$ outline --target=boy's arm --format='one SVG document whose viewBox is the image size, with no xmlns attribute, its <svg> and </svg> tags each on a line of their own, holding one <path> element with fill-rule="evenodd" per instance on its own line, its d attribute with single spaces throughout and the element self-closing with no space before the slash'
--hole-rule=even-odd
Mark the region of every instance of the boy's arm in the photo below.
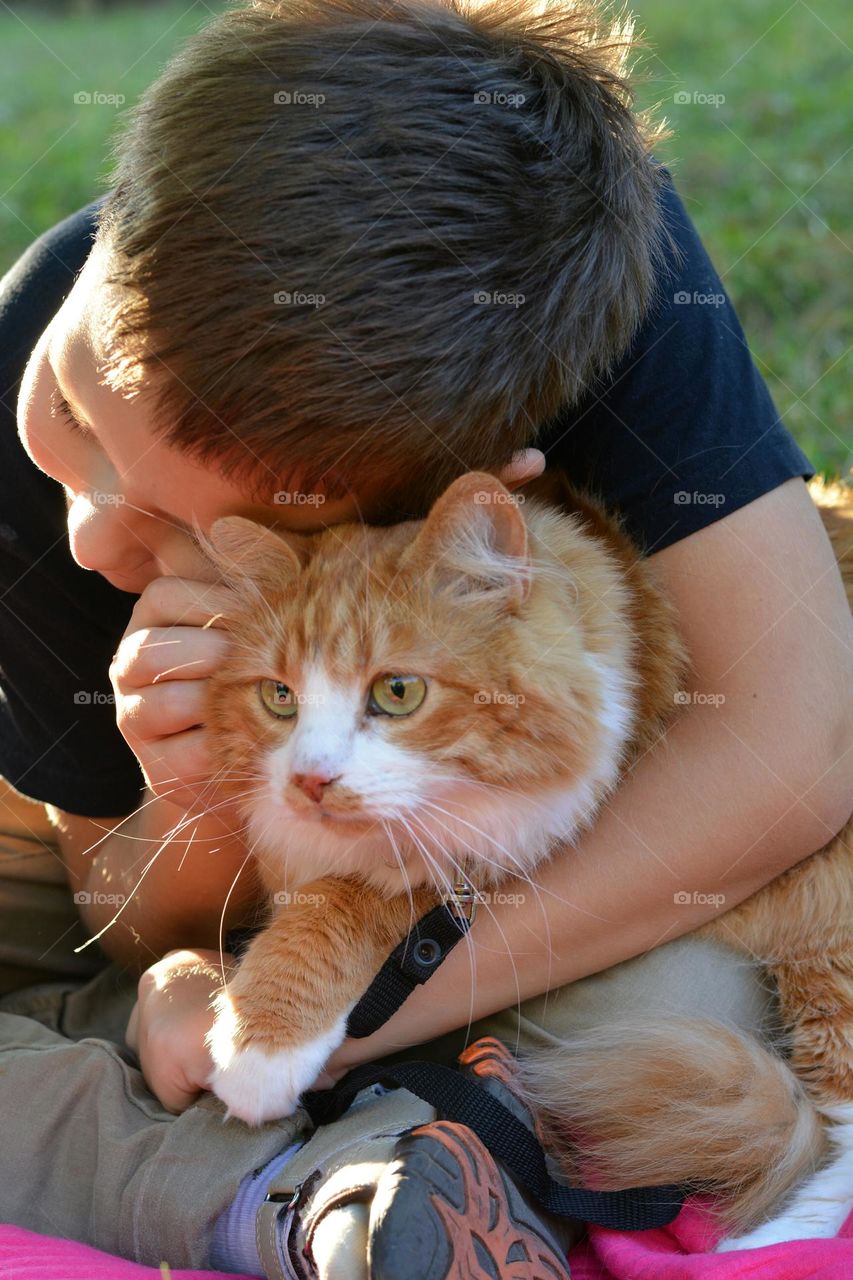
<svg viewBox="0 0 853 1280">
<path fill-rule="evenodd" d="M 729 516 L 676 543 L 649 560 L 678 607 L 694 668 L 686 691 L 691 698 L 665 737 L 637 763 L 604 807 L 593 828 L 534 875 L 535 888 L 518 881 L 507 887 L 524 895 L 522 904 L 482 908 L 470 935 L 475 947 L 457 946 L 434 981 L 418 990 L 375 1036 L 345 1043 L 329 1064 L 333 1072 L 424 1041 L 646 951 L 687 932 L 732 907 L 825 843 L 842 827 L 850 814 L 853 747 L 853 624 L 828 539 L 803 481 L 795 478 Z M 714 696 L 715 702 L 692 700 L 693 692 Z"/>
<path fill-rule="evenodd" d="M 146 790 L 140 808 L 127 818 L 88 818 L 47 807 L 81 916 L 92 936 L 108 926 L 97 942 L 109 956 L 140 973 L 170 950 L 181 947 L 220 948 L 220 920 L 223 933 L 250 918 L 253 910 L 264 898 L 233 813 L 209 814 L 193 819 L 180 833 L 170 836 L 186 810 Z"/>
</svg>

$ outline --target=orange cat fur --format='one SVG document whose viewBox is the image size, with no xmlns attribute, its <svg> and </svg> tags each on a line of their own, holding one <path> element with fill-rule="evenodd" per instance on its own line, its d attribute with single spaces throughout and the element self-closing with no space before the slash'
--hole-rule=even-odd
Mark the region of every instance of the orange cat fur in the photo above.
<svg viewBox="0 0 853 1280">
<path fill-rule="evenodd" d="M 210 1043 L 216 1065 L 210 1085 L 234 1113 L 253 1123 L 289 1112 L 345 1035 L 346 1015 L 394 945 L 463 867 L 481 888 L 524 873 L 587 826 L 627 765 L 657 740 L 673 712 L 689 666 L 672 608 L 616 519 L 557 475 L 528 486 L 520 505 L 490 476 L 469 474 L 451 485 L 425 520 L 382 529 L 343 525 L 313 536 L 279 534 L 232 516 L 211 530 L 210 553 L 236 591 L 231 653 L 211 681 L 209 722 L 221 777 L 242 800 L 253 854 L 273 904 L 270 924 L 253 942 L 218 1005 Z M 761 960 L 779 983 L 782 1016 L 792 1035 L 790 1063 L 741 1032 L 699 1019 L 610 1027 L 524 1063 L 527 1090 L 568 1169 L 575 1168 L 574 1129 L 590 1136 L 583 1167 L 601 1188 L 689 1179 L 718 1189 L 727 1223 L 740 1229 L 762 1220 L 827 1153 L 820 1108 L 844 1130 L 852 1101 L 851 834 L 849 827 L 823 850 L 700 931 Z M 819 494 L 849 588 L 853 505 L 839 490 L 835 505 Z"/>
</svg>

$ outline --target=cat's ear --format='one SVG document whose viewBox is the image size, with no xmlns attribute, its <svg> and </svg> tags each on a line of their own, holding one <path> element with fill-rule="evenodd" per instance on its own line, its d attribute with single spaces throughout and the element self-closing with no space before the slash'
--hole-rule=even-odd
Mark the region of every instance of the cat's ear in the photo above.
<svg viewBox="0 0 853 1280">
<path fill-rule="evenodd" d="M 271 591 L 280 589 L 287 580 L 300 571 L 301 563 L 298 551 L 299 535 L 288 534 L 283 537 L 267 527 L 241 516 L 225 516 L 215 521 L 209 531 L 205 550 L 226 577 L 247 579 L 261 589 Z"/>
<path fill-rule="evenodd" d="M 530 585 L 530 559 L 527 527 L 518 501 L 498 479 L 486 473 L 472 472 L 454 481 L 435 503 L 410 549 L 407 558 L 421 566 L 441 582 L 467 597 L 502 598 L 508 608 L 516 608 L 527 597 Z"/>
</svg>

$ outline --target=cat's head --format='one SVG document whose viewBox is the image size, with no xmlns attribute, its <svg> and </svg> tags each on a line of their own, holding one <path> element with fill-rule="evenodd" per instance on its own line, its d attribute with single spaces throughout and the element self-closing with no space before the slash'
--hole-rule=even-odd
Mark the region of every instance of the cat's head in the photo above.
<svg viewBox="0 0 853 1280">
<path fill-rule="evenodd" d="M 229 617 L 231 652 L 211 679 L 208 724 L 217 770 L 241 800 L 252 846 L 271 881 L 282 875 L 295 884 L 326 874 L 361 873 L 383 888 L 398 891 L 405 881 L 446 883 L 463 863 L 482 885 L 533 866 L 556 838 L 570 836 L 614 779 L 631 712 L 629 691 L 603 659 L 600 627 L 593 647 L 576 576 L 586 554 L 592 567 L 602 555 L 567 517 L 533 503 L 522 506 L 491 476 L 471 473 L 452 484 L 424 520 L 383 528 L 343 524 L 310 536 L 279 533 L 239 517 L 222 518 L 211 527 L 209 551 L 236 595 L 238 606 Z"/>
</svg>

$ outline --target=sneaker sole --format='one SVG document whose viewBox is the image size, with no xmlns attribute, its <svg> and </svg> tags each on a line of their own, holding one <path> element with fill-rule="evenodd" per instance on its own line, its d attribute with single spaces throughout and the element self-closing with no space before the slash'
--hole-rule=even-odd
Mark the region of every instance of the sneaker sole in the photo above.
<svg viewBox="0 0 853 1280">
<path fill-rule="evenodd" d="M 394 1161 L 380 1180 L 373 1204 L 370 1240 L 369 1273 L 371 1280 L 569 1280 L 569 1268 L 564 1254 L 509 1178 L 504 1175 L 479 1138 L 463 1124 L 440 1120 L 415 1128 L 397 1143 Z"/>
</svg>

